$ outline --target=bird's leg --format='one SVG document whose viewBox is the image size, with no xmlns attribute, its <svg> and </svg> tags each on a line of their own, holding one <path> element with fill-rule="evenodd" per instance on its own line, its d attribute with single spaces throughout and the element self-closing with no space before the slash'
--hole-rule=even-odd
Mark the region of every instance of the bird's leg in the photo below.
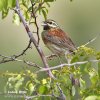
<svg viewBox="0 0 100 100">
<path fill-rule="evenodd" d="M 65 52 L 65 57 L 67 61 L 68 64 L 70 64 L 71 60 L 71 55 L 67 52 Z"/>
</svg>

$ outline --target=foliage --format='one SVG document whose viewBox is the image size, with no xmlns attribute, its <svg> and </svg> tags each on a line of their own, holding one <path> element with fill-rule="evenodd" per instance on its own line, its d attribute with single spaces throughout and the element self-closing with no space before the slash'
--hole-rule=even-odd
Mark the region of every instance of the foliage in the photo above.
<svg viewBox="0 0 100 100">
<path fill-rule="evenodd" d="M 2 13 L 2 19 L 4 19 L 8 14 L 9 10 L 12 10 L 16 5 L 16 0 L 0 0 L 0 10 Z M 50 2 L 53 2 L 57 0 L 31 0 L 33 4 L 34 3 L 37 5 L 34 6 L 34 10 L 36 10 L 41 3 L 44 3 L 46 5 L 39 7 L 40 8 L 36 11 L 39 12 L 39 14 L 43 14 L 44 18 L 48 17 L 47 16 L 48 11 L 47 7 L 50 7 Z M 23 14 L 27 21 L 28 19 L 29 21 L 30 16 L 31 16 L 29 12 L 30 11 L 32 11 L 32 8 L 30 0 L 18 0 L 20 1 L 20 5 L 23 10 Z M 15 23 L 18 23 L 19 20 L 18 15 L 14 14 L 14 15 L 13 19 Z"/>
<path fill-rule="evenodd" d="M 60 86 L 66 96 L 66 100 L 71 100 L 69 99 L 76 100 L 78 98 L 82 100 L 99 100 L 100 98 L 99 94 L 100 94 L 100 73 L 99 66 L 100 68 L 100 62 L 97 62 L 98 65 L 96 65 L 92 62 L 90 62 L 83 64 L 79 65 L 75 65 L 70 67 L 68 66 L 64 66 L 64 67 L 57 70 L 56 69 L 52 70 L 53 75 L 56 77 L 56 80 L 52 79 L 48 77 L 42 78 L 40 80 L 40 76 L 39 75 L 43 73 L 41 72 L 37 73 L 32 71 L 28 69 L 22 72 L 18 73 L 13 73 L 7 72 L 2 75 L 8 77 L 7 82 L 5 87 L 5 91 L 6 93 L 9 91 L 16 91 L 16 93 L 19 93 L 20 90 L 25 91 L 26 91 L 25 94 L 26 95 L 30 97 L 34 95 L 37 95 L 37 96 L 32 99 L 35 100 L 41 100 L 44 98 L 41 96 L 39 97 L 38 95 L 47 95 L 49 94 L 53 96 L 51 97 L 45 97 L 47 96 L 43 97 L 47 100 L 55 99 L 60 96 L 60 93 L 58 88 L 56 84 L 59 83 Z M 92 48 L 84 47 L 83 46 L 79 48 L 73 56 L 71 61 L 72 63 L 82 61 L 88 61 L 93 58 L 97 59 L 100 53 L 98 53 L 94 50 Z M 24 96 L 23 97 L 24 99 Z"/>
<path fill-rule="evenodd" d="M 16 91 L 17 94 L 22 95 L 22 98 L 25 99 L 30 98 L 34 100 L 57 100 L 55 99 L 62 100 L 58 98 L 61 96 L 61 92 L 58 87 L 57 84 L 61 87 L 62 90 L 66 97 L 66 100 L 100 100 L 100 61 L 99 63 L 100 57 L 100 52 L 97 52 L 92 48 L 87 47 L 83 45 L 78 48 L 78 50 L 76 50 L 74 55 L 71 58 L 71 63 L 75 63 L 75 64 L 69 67 L 70 66 L 63 66 L 63 68 L 55 69 L 52 70 L 53 75 L 57 78 L 55 80 L 47 76 L 43 77 L 45 78 L 40 78 L 40 75 L 43 73 L 40 71 L 36 72 L 32 72 L 34 71 L 28 69 L 19 73 L 16 73 L 6 72 L 0 75 L 3 75 L 3 77 L 7 76 L 7 80 L 5 88 L 5 93 L 8 93 L 8 91 Z M 34 13 L 38 15 L 38 14 L 42 14 L 46 20 L 47 16 L 48 10 L 48 7 L 50 7 L 50 3 L 55 1 L 57 0 L 19 0 L 21 9 L 26 20 L 28 22 L 30 21 L 32 9 L 34 10 Z M 13 18 L 13 22 L 19 25 L 21 21 L 17 13 L 15 12 L 16 0 L 0 0 L 0 10 L 2 13 L 2 19 L 4 19 L 8 14 L 10 10 L 14 10 Z M 83 61 L 87 61 L 87 62 L 83 64 L 77 64 L 77 62 L 85 62 Z M 25 92 L 20 94 L 20 90 Z M 33 9 L 31 4 L 31 3 L 34 4 Z M 33 21 L 36 19 L 32 18 L 31 21 Z M 41 7 L 40 5 L 43 3 L 43 4 Z M 69 0 L 71 1 L 73 0 Z"/>
</svg>

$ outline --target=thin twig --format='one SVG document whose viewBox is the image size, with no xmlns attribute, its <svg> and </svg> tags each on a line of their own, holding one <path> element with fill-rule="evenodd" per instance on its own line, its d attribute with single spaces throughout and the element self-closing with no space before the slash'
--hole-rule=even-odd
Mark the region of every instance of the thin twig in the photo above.
<svg viewBox="0 0 100 100">
<path fill-rule="evenodd" d="M 45 57 L 49 60 L 51 60 L 55 57 L 57 57 L 57 55 L 56 54 L 52 54 Z"/>
<path fill-rule="evenodd" d="M 15 58 L 17 58 L 24 55 L 26 51 L 30 48 L 31 42 L 31 41 L 30 39 L 28 46 L 18 55 L 8 56 L 4 56 L 4 58 L 3 55 L 0 55 L 1 56 L 3 57 L 1 60 L 0 59 L 0 64 L 5 63 L 12 61 L 15 61 Z M 5 58 L 9 58 L 7 59 L 5 61 Z"/>
<path fill-rule="evenodd" d="M 48 68 L 43 68 L 36 72 L 37 73 L 43 71 L 52 70 L 64 67 L 65 66 L 70 66 L 68 67 L 72 66 L 85 64 L 91 62 L 96 62 L 94 63 L 99 62 L 100 62 L 100 60 L 88 60 L 90 61 L 77 62 L 69 64 L 67 64 L 67 63 L 56 66 Z"/>
<path fill-rule="evenodd" d="M 56 98 L 58 99 L 61 100 L 66 100 L 66 97 L 59 85 L 57 82 L 56 84 L 60 93 L 60 96 Z"/>
<path fill-rule="evenodd" d="M 24 96 L 25 100 L 32 100 L 33 98 L 40 97 L 53 97 L 53 95 L 43 95 L 37 94 L 39 95 L 29 96 Z"/>
<path fill-rule="evenodd" d="M 34 9 L 35 3 L 35 1 L 33 4 L 32 0 L 30 0 L 32 7 L 31 17 L 29 23 L 31 22 L 32 16 L 34 18 L 35 22 L 34 22 L 36 26 L 37 32 L 36 31 L 38 39 L 38 45 L 40 40 L 39 33 L 39 27 L 38 26 L 36 13 L 42 6 L 44 3 L 44 1 L 40 3 L 39 3 L 38 7 Z"/>
<path fill-rule="evenodd" d="M 30 48 L 32 47 L 30 47 L 31 45 L 31 40 L 30 40 L 28 45 L 23 51 L 23 52 L 18 55 L 14 55 L 15 57 L 16 58 L 17 58 L 24 55 L 26 51 Z"/>
<path fill-rule="evenodd" d="M 34 13 L 35 13 L 42 7 L 45 2 L 44 0 L 43 2 L 39 3 L 38 7 L 35 9 Z"/>
<path fill-rule="evenodd" d="M 37 32 L 36 31 L 38 39 L 38 45 L 40 40 L 39 33 L 39 28 L 37 22 L 37 18 L 34 11 L 34 5 L 36 5 L 32 3 L 32 0 L 30 0 L 31 2 L 32 8 L 32 12 L 31 16 L 34 18 L 35 22 L 34 22 L 36 26 Z"/>
<path fill-rule="evenodd" d="M 29 61 L 25 61 L 25 60 L 18 59 L 12 56 L 13 57 L 2 55 L 0 55 L 2 57 L 2 61 L 1 59 L 0 64 L 5 63 L 11 61 L 15 61 L 22 62 L 30 66 L 36 67 L 40 69 L 41 67 L 36 64 Z"/>
<path fill-rule="evenodd" d="M 97 34 L 96 37 L 95 37 L 87 42 L 88 43 L 86 43 L 82 45 L 86 46 L 96 40 L 100 34 Z M 79 48 L 78 46 L 77 49 Z"/>
</svg>

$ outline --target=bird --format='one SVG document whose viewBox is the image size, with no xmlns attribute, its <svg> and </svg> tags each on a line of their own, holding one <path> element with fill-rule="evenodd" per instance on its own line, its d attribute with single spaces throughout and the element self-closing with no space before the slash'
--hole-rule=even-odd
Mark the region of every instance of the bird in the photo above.
<svg viewBox="0 0 100 100">
<path fill-rule="evenodd" d="M 43 21 L 42 27 L 43 25 L 43 31 L 41 35 L 43 41 L 47 48 L 51 50 L 55 55 L 60 56 L 64 55 L 67 54 L 65 55 L 73 53 L 76 49 L 76 47 L 74 43 L 69 36 L 67 32 L 66 34 L 59 26 L 56 22 L 57 21 L 55 21 L 51 19 L 46 19 L 48 20 Z"/>
</svg>

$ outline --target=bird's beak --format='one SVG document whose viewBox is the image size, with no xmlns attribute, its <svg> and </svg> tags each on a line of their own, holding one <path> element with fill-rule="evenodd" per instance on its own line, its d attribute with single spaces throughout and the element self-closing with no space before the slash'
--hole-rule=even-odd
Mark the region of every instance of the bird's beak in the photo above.
<svg viewBox="0 0 100 100">
<path fill-rule="evenodd" d="M 44 26 L 48 25 L 47 24 L 44 20 L 41 25 Z"/>
</svg>

